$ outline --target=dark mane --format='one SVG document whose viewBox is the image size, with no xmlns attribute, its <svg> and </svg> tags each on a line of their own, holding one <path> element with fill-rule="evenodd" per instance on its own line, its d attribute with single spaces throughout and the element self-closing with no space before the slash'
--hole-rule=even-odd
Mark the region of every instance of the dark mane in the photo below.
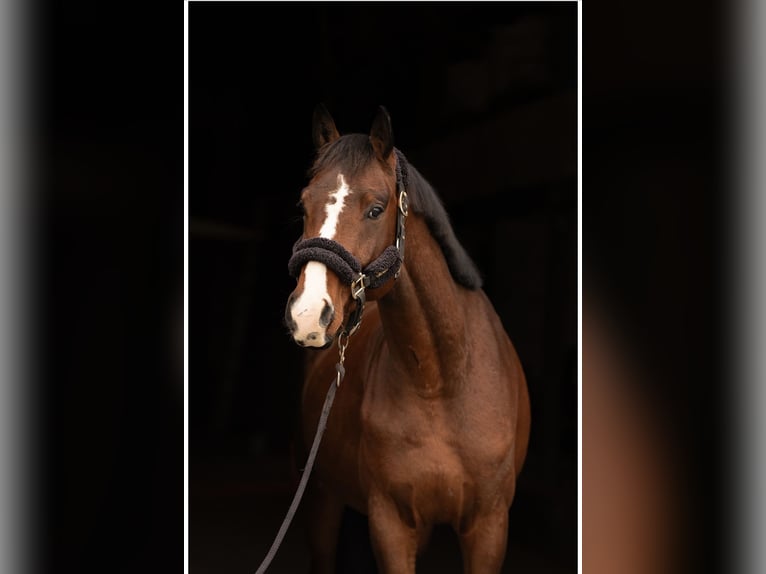
<svg viewBox="0 0 766 574">
<path fill-rule="evenodd" d="M 424 218 L 432 235 L 441 248 L 453 279 L 459 284 L 470 289 L 479 289 L 482 285 L 482 279 L 476 266 L 455 235 L 447 213 L 436 191 L 408 161 L 405 167 L 407 174 L 406 178 L 410 209 Z M 373 161 L 377 161 L 374 150 L 367 135 L 359 134 L 350 134 L 341 137 L 321 148 L 310 172 L 311 177 L 325 168 L 334 167 L 352 176 Z"/>
<path fill-rule="evenodd" d="M 459 284 L 470 289 L 479 289 L 482 285 L 482 278 L 475 264 L 458 240 L 451 225 L 448 214 L 435 190 L 428 182 L 411 164 L 407 163 L 407 190 L 410 206 L 413 211 L 423 216 L 432 235 L 440 246 L 453 279 Z"/>
</svg>

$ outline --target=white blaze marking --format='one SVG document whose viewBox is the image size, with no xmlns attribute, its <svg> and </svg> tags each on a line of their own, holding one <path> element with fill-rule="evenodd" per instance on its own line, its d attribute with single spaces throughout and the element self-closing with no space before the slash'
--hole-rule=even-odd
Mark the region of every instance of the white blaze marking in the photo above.
<svg viewBox="0 0 766 574">
<path fill-rule="evenodd" d="M 326 329 L 318 324 L 325 302 L 332 304 L 327 289 L 327 269 L 325 265 L 311 260 L 306 266 L 304 272 L 304 289 L 301 295 L 294 303 L 291 308 L 291 314 L 297 326 L 294 336 L 295 339 L 302 340 L 309 346 L 323 346 L 325 342 L 324 337 Z M 345 199 L 351 191 L 343 175 L 338 174 L 338 188 L 330 194 L 325 209 L 326 218 L 319 231 L 319 236 L 324 238 L 333 239 L 336 233 L 338 221 L 345 204 Z M 310 333 L 318 333 L 318 337 L 312 341 L 307 338 Z"/>
<path fill-rule="evenodd" d="M 326 219 L 321 228 L 319 233 L 321 237 L 332 239 L 334 238 L 339 217 L 345 203 L 345 199 L 351 190 L 345 181 L 343 174 L 338 174 L 338 181 L 339 187 L 329 196 L 330 200 L 325 207 Z"/>
</svg>

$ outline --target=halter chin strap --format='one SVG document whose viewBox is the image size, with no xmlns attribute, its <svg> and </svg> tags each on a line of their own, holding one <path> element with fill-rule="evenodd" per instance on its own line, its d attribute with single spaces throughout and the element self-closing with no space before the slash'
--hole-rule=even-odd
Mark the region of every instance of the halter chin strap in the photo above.
<svg viewBox="0 0 766 574">
<path fill-rule="evenodd" d="M 293 248 L 293 254 L 288 263 L 288 270 L 291 276 L 298 278 L 304 265 L 310 261 L 321 262 L 330 269 L 344 282 L 350 285 L 352 298 L 357 302 L 356 307 L 349 317 L 342 331 L 350 336 L 356 331 L 360 324 L 366 299 L 365 289 L 377 289 L 392 279 L 398 278 L 404 258 L 405 240 L 405 225 L 408 209 L 406 158 L 398 149 L 393 149 L 396 154 L 397 208 L 397 221 L 395 244 L 389 246 L 374 260 L 364 268 L 356 258 L 338 242 L 327 238 L 317 237 L 298 241 Z"/>
</svg>

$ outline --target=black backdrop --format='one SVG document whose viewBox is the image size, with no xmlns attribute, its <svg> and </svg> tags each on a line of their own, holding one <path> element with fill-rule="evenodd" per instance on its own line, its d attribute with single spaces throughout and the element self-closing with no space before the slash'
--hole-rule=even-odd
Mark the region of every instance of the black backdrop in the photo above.
<svg viewBox="0 0 766 574">
<path fill-rule="evenodd" d="M 192 572 L 253 571 L 266 551 L 294 489 L 296 475 L 291 455 L 299 403 L 302 351 L 290 341 L 282 324 L 284 303 L 294 284 L 285 271 L 291 245 L 301 232 L 296 202 L 312 157 L 310 116 L 317 101 L 327 104 L 341 133 L 367 132 L 377 106 L 385 104 L 392 118 L 396 144 L 441 193 L 457 234 L 485 276 L 485 288 L 518 350 L 528 378 L 534 419 L 529 453 L 511 513 L 507 571 L 577 571 L 577 7 L 575 3 L 390 4 L 194 3 L 189 6 L 189 292 L 190 566 Z M 460 565 L 450 534 L 437 534 L 421 566 L 428 571 L 447 571 Z M 293 571 L 307 564 L 299 523 L 290 533 L 273 571 Z M 359 517 L 348 517 L 348 536 L 365 529 Z"/>
</svg>

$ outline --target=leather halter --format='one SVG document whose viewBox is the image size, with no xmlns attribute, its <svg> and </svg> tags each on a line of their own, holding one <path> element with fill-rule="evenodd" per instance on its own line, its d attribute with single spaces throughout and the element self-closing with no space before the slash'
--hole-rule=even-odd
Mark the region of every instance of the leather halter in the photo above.
<svg viewBox="0 0 766 574">
<path fill-rule="evenodd" d="M 379 256 L 363 268 L 358 259 L 339 243 L 331 239 L 316 237 L 298 241 L 293 247 L 293 254 L 288 263 L 288 270 L 291 276 L 297 279 L 304 265 L 310 261 L 316 261 L 324 264 L 329 268 L 344 282 L 350 285 L 352 298 L 356 301 L 356 307 L 351 313 L 343 329 L 343 334 L 352 335 L 360 325 L 366 298 L 365 289 L 377 289 L 392 279 L 398 278 L 404 258 L 405 238 L 405 221 L 408 214 L 408 197 L 406 191 L 407 180 L 406 157 L 395 147 L 396 160 L 397 206 L 397 222 L 395 243 L 387 247 Z"/>
</svg>

